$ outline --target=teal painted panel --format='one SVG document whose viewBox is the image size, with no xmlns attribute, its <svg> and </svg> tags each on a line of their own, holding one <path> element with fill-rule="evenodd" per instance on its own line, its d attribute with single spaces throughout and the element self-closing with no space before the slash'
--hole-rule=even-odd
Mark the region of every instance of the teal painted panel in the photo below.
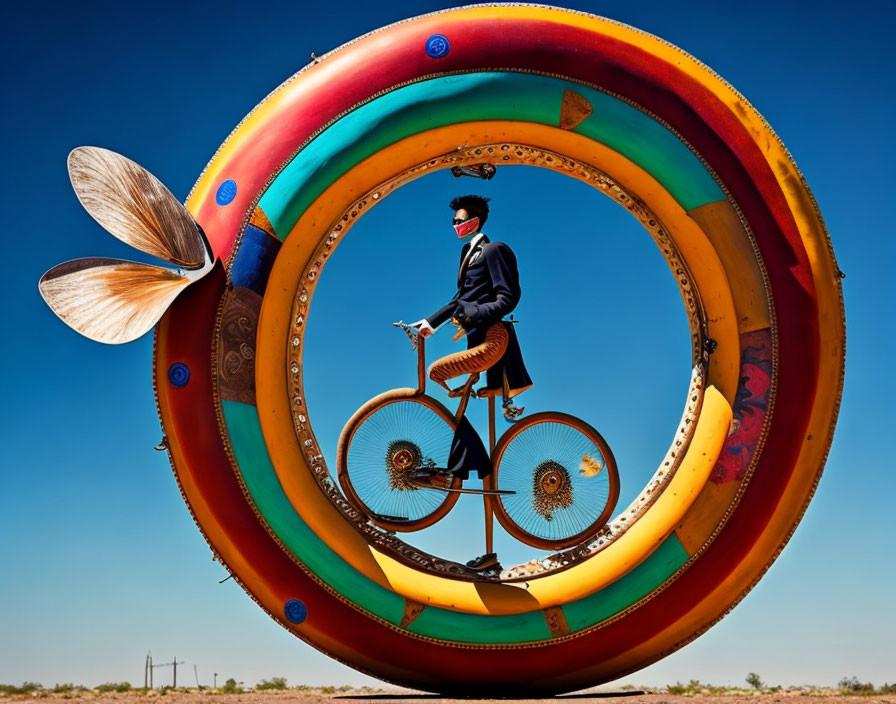
<svg viewBox="0 0 896 704">
<path fill-rule="evenodd" d="M 256 505 L 273 531 L 293 554 L 297 556 L 308 568 L 334 589 L 358 605 L 394 624 L 400 623 L 404 610 L 404 599 L 374 582 L 347 564 L 315 534 L 294 510 L 279 482 L 265 446 L 256 407 L 238 402 L 222 400 L 222 408 L 233 451 L 243 478 Z"/>
<path fill-rule="evenodd" d="M 686 210 L 726 198 L 724 193 L 696 156 L 670 131 L 637 109 L 614 97 L 561 79 L 514 72 L 485 72 L 435 78 L 397 89 L 358 108 L 336 122 L 310 142 L 286 167 L 263 195 L 260 204 L 281 239 L 285 237 L 311 202 L 354 165 L 397 141 L 422 131 L 447 125 L 479 120 L 515 120 L 558 126 L 563 92 L 570 89 L 582 94 L 594 108 L 593 113 L 576 127 L 576 131 L 617 151 L 638 164 L 659 181 Z"/>
<path fill-rule="evenodd" d="M 636 568 L 609 586 L 589 596 L 575 602 L 571 602 L 562 608 L 571 632 L 581 630 L 613 616 L 649 594 L 673 574 L 690 558 L 674 532 L 643 562 Z"/>
</svg>

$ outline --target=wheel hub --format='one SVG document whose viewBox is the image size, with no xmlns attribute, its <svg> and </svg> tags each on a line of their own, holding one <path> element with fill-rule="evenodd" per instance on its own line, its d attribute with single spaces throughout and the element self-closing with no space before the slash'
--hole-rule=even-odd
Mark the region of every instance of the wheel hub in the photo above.
<svg viewBox="0 0 896 704">
<path fill-rule="evenodd" d="M 572 486 L 569 474 L 565 467 L 553 460 L 546 460 L 537 466 L 534 473 L 533 510 L 548 521 L 553 520 L 553 511 L 571 506 L 573 502 Z"/>
<path fill-rule="evenodd" d="M 407 440 L 397 440 L 390 443 L 386 452 L 385 462 L 391 490 L 417 490 L 410 480 L 416 469 L 422 465 L 422 453 L 417 445 Z"/>
</svg>

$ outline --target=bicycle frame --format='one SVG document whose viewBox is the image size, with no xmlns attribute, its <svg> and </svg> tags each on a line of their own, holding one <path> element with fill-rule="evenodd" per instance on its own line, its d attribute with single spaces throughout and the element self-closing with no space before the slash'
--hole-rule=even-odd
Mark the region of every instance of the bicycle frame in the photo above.
<svg viewBox="0 0 896 704">
<path fill-rule="evenodd" d="M 426 380 L 425 345 L 425 338 L 410 332 L 410 327 L 398 323 L 396 325 L 401 326 L 411 339 L 412 345 L 416 347 L 418 355 L 418 386 L 416 390 L 416 395 L 425 395 Z M 485 553 L 492 553 L 494 538 L 493 525 L 495 496 L 488 494 L 483 495 L 485 518 Z M 478 378 L 478 374 L 471 374 L 465 384 L 455 416 L 455 421 L 459 423 L 464 416 L 471 395 L 474 378 Z M 495 397 L 489 394 L 488 399 L 489 438 L 489 455 L 493 457 L 496 445 L 495 412 Z M 490 472 L 483 480 L 483 491 L 495 491 L 494 472 Z"/>
<path fill-rule="evenodd" d="M 351 503 L 387 530 L 406 532 L 417 530 L 430 526 L 445 516 L 453 507 L 461 493 L 482 494 L 484 505 L 486 554 L 493 553 L 494 523 L 495 517 L 509 534 L 522 542 L 545 549 L 563 549 L 579 542 L 585 533 L 562 539 L 546 539 L 527 532 L 511 518 L 501 500 L 496 477 L 504 452 L 514 437 L 528 427 L 542 422 L 561 423 L 570 426 L 585 434 L 597 445 L 606 464 L 605 470 L 610 477 L 610 494 L 599 520 L 592 526 L 595 531 L 607 520 L 618 498 L 619 489 L 618 474 L 611 450 L 597 431 L 586 423 L 567 414 L 556 412 L 543 412 L 534 414 L 507 430 L 496 443 L 495 420 L 495 394 L 481 388 L 476 397 L 488 397 L 489 437 L 489 456 L 493 469 L 483 480 L 483 490 L 461 488 L 462 480 L 455 477 L 453 487 L 442 489 L 448 493 L 444 502 L 430 514 L 411 520 L 404 518 L 374 513 L 360 500 L 348 476 L 347 464 L 348 448 L 356 431 L 365 420 L 384 406 L 412 399 L 428 407 L 445 421 L 456 428 L 463 418 L 473 391 L 473 384 L 480 374 L 474 371 L 460 389 L 458 409 L 453 413 L 439 401 L 426 394 L 427 375 L 426 371 L 425 339 L 417 335 L 416 329 L 400 321 L 394 325 L 404 330 L 417 354 L 417 386 L 391 389 L 367 401 L 347 422 L 340 437 L 337 452 L 340 482 Z M 420 488 L 434 488 L 421 485 Z"/>
<path fill-rule="evenodd" d="M 425 338 L 416 333 L 411 331 L 411 327 L 399 321 L 395 326 L 400 327 L 405 331 L 411 341 L 412 347 L 417 349 L 417 371 L 418 385 L 415 391 L 415 396 L 425 395 L 426 380 L 425 345 Z M 459 422 L 465 413 L 472 391 L 474 375 L 472 373 L 465 384 L 459 405 L 455 415 L 455 421 Z M 488 396 L 489 404 L 489 452 L 493 453 L 495 446 L 495 420 L 494 413 L 495 409 L 494 396 Z"/>
</svg>

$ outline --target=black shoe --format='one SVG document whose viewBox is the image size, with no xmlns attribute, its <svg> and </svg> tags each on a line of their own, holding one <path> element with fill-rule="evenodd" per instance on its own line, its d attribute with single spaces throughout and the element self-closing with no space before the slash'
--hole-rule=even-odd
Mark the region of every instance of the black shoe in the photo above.
<svg viewBox="0 0 896 704">
<path fill-rule="evenodd" d="M 513 403 L 512 399 L 507 398 L 502 404 L 503 414 L 506 421 L 512 423 L 516 422 L 523 413 L 526 407 L 516 407 Z"/>
<path fill-rule="evenodd" d="M 499 574 L 503 569 L 503 568 L 497 558 L 497 553 L 488 553 L 471 560 L 466 563 L 466 566 L 477 571 L 493 571 Z"/>
</svg>

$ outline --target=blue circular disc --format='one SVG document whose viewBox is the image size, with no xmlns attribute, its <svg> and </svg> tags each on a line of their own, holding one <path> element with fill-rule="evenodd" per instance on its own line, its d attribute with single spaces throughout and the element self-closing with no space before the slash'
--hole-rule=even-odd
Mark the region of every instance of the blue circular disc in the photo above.
<svg viewBox="0 0 896 704">
<path fill-rule="evenodd" d="M 171 365 L 168 371 L 168 376 L 171 383 L 177 387 L 183 387 L 188 383 L 190 376 L 190 372 L 188 366 L 180 361 Z"/>
<path fill-rule="evenodd" d="M 447 55 L 450 50 L 450 44 L 448 40 L 444 35 L 438 34 L 433 34 L 428 39 L 425 46 L 426 53 L 432 58 L 441 58 Z"/>
<path fill-rule="evenodd" d="M 218 205 L 227 205 L 234 199 L 237 191 L 237 185 L 235 181 L 231 179 L 226 179 L 218 188 L 216 195 L 216 201 Z"/>
<path fill-rule="evenodd" d="M 307 610 L 304 604 L 300 601 L 296 599 L 291 599 L 285 603 L 284 612 L 287 619 L 291 622 L 297 624 L 303 622 L 307 615 Z"/>
</svg>

